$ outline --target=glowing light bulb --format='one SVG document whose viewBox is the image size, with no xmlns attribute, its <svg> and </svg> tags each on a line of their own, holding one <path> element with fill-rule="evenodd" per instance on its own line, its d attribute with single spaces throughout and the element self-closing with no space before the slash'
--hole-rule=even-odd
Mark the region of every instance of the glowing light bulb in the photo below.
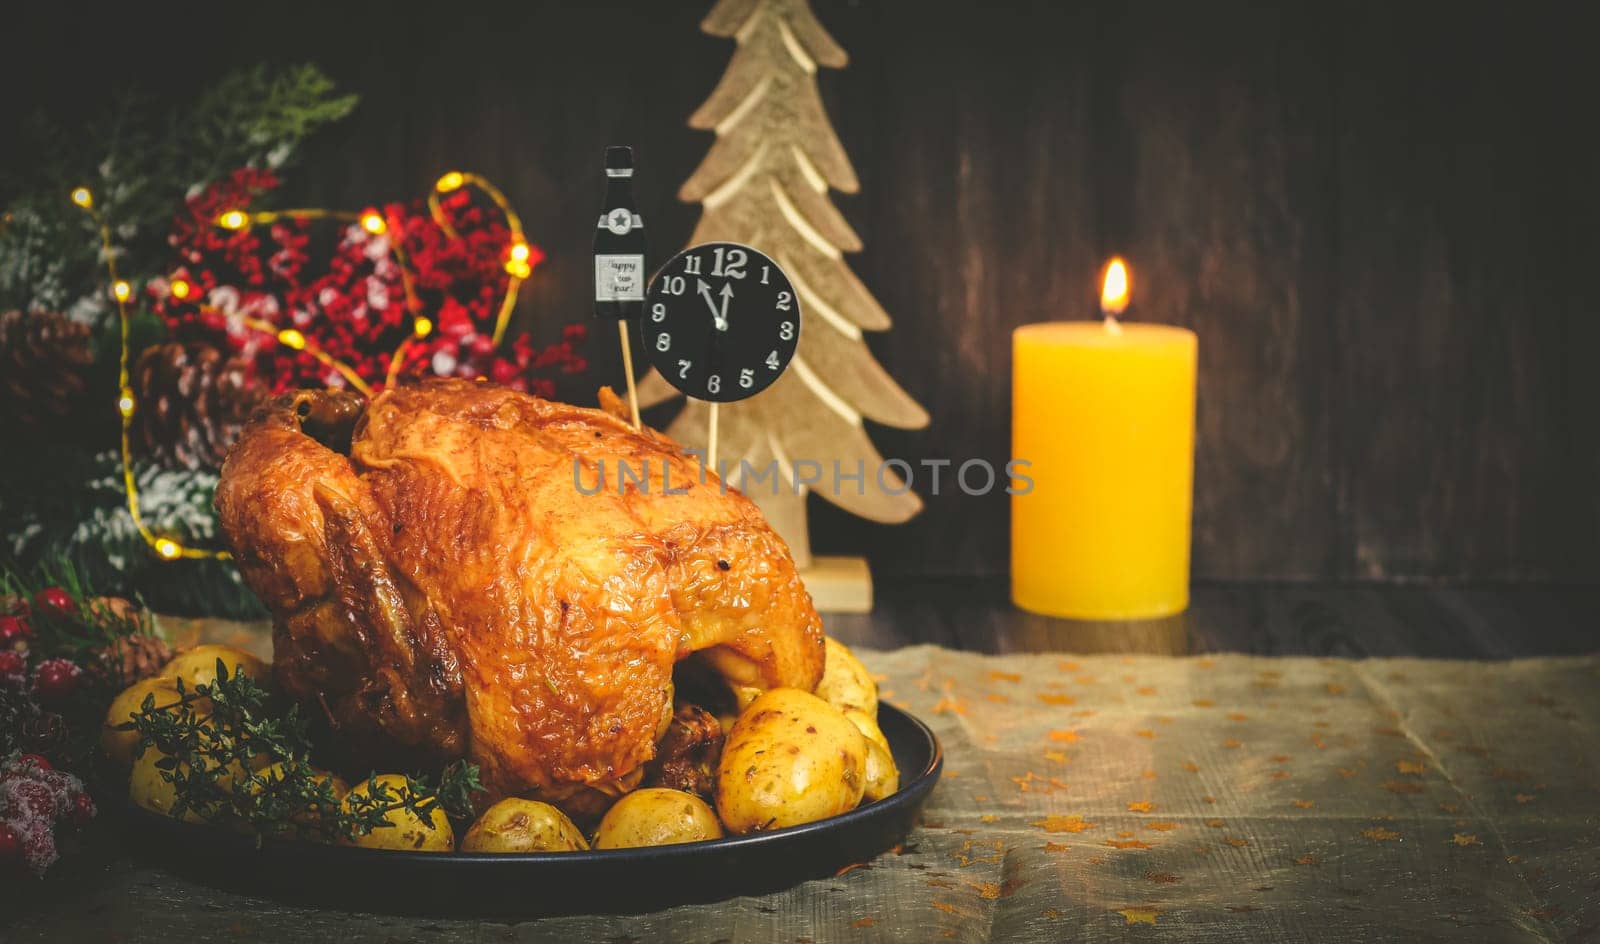
<svg viewBox="0 0 1600 944">
<path fill-rule="evenodd" d="M 530 255 L 530 248 L 525 242 L 516 242 L 511 245 L 509 252 L 510 258 L 517 261 L 527 261 Z"/>
<path fill-rule="evenodd" d="M 178 543 L 166 538 L 159 538 L 154 543 L 154 549 L 159 556 L 167 560 L 173 560 L 181 556 L 183 549 Z"/>
<path fill-rule="evenodd" d="M 507 261 L 504 267 L 506 272 L 515 277 L 521 279 L 527 279 L 531 273 L 531 266 L 524 260 L 519 260 L 514 258 Z"/>
<path fill-rule="evenodd" d="M 306 344 L 306 340 L 302 333 L 295 329 L 281 329 L 277 335 L 277 339 L 281 344 L 294 350 L 303 350 Z"/>
<path fill-rule="evenodd" d="M 126 302 L 131 295 L 131 287 L 128 282 L 121 280 L 117 280 L 112 287 L 112 293 L 118 302 Z"/>
<path fill-rule="evenodd" d="M 423 317 L 417 317 L 414 323 L 414 333 L 416 337 L 421 338 L 427 337 L 433 329 L 433 324 L 430 319 Z"/>
<path fill-rule="evenodd" d="M 185 280 L 181 279 L 175 279 L 170 284 L 169 289 L 172 296 L 179 300 L 184 300 L 189 296 L 192 290 L 191 284 Z"/>
<path fill-rule="evenodd" d="M 72 190 L 70 196 L 73 203 L 83 209 L 90 209 L 93 205 L 93 196 L 91 191 L 86 187 L 81 186 Z"/>
<path fill-rule="evenodd" d="M 118 408 L 119 412 L 124 418 L 131 417 L 135 409 L 135 403 L 131 389 L 124 388 L 118 400 Z"/>
<path fill-rule="evenodd" d="M 230 230 L 241 230 L 248 224 L 249 218 L 245 213 L 239 210 L 230 210 L 221 214 L 217 219 L 218 226 Z"/>
<path fill-rule="evenodd" d="M 387 226 L 384 218 L 375 212 L 369 212 L 362 215 L 360 222 L 362 227 L 369 233 L 373 235 L 380 235 L 386 232 Z"/>
<path fill-rule="evenodd" d="M 460 188 L 464 183 L 464 176 L 460 172 L 452 171 L 441 176 L 436 183 L 436 189 L 442 193 L 447 193 Z"/>
</svg>

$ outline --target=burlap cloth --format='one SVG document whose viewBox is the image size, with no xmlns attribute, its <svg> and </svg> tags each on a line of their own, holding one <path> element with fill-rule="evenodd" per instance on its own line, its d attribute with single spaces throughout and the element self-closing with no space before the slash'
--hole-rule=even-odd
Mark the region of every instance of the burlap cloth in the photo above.
<svg viewBox="0 0 1600 944">
<path fill-rule="evenodd" d="M 1581 940 L 1600 937 L 1600 658 L 1530 660 L 1505 663 L 1245 657 L 987 656 L 919 647 L 861 656 L 882 678 L 883 695 L 931 723 L 947 750 L 946 773 L 905 849 L 839 875 L 776 894 L 630 917 L 548 919 L 519 925 L 406 919 L 320 914 L 215 892 L 220 940 L 307 940 L 335 924 L 342 940 L 693 941 L 1016 941 Z M 127 939 L 168 935 L 159 912 L 180 880 L 141 870 L 105 890 L 106 906 L 128 917 Z M 39 939 L 60 936 L 35 924 Z"/>
</svg>

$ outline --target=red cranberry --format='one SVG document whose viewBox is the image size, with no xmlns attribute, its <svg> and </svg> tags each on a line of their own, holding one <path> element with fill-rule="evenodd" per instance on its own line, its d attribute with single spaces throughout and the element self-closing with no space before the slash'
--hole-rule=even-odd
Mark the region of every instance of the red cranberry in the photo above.
<svg viewBox="0 0 1600 944">
<path fill-rule="evenodd" d="M 49 787 L 39 781 L 26 781 L 12 784 L 10 790 L 14 808 L 28 814 L 49 820 L 55 817 L 57 810 L 55 797 Z"/>
<path fill-rule="evenodd" d="M 40 664 L 36 670 L 34 680 L 35 691 L 40 700 L 48 703 L 61 701 L 69 697 L 78 689 L 83 673 L 82 669 L 70 660 L 58 658 L 47 660 Z"/>
<path fill-rule="evenodd" d="M 33 630 L 25 616 L 0 616 L 0 648 L 15 648 L 25 643 L 33 634 Z"/>
<path fill-rule="evenodd" d="M 96 814 L 96 807 L 88 793 L 84 792 L 75 796 L 70 816 L 73 823 L 80 827 L 86 825 Z"/>
<path fill-rule="evenodd" d="M 56 585 L 39 590 L 33 597 L 33 604 L 36 609 L 45 613 L 60 616 L 74 616 L 78 611 L 78 607 L 72 596 L 63 588 Z"/>
<path fill-rule="evenodd" d="M 0 676 L 14 676 L 22 674 L 26 667 L 26 657 L 23 652 L 12 649 L 0 648 Z"/>
<path fill-rule="evenodd" d="M 41 755 L 33 753 L 23 754 L 18 757 L 18 762 L 24 766 L 31 764 L 41 771 L 51 771 L 53 767 L 46 758 Z"/>
</svg>

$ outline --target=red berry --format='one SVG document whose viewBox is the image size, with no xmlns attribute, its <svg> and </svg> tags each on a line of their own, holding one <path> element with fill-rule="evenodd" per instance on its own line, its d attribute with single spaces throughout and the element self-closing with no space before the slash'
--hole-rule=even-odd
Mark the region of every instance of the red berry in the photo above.
<svg viewBox="0 0 1600 944">
<path fill-rule="evenodd" d="M 8 823 L 0 822 L 0 861 L 8 861 L 20 858 L 22 851 L 22 842 L 15 830 Z"/>
<path fill-rule="evenodd" d="M 15 648 L 33 635 L 33 629 L 25 616 L 8 616 L 0 616 L 0 648 Z"/>
<path fill-rule="evenodd" d="M 22 858 L 29 870 L 37 877 L 42 877 L 51 865 L 60 857 L 55 844 L 53 831 L 47 823 L 37 822 L 24 827 L 21 833 Z"/>
<path fill-rule="evenodd" d="M 57 810 L 56 800 L 50 788 L 43 783 L 36 781 L 26 781 L 11 784 L 10 794 L 14 810 L 49 820 L 55 817 Z"/>
<path fill-rule="evenodd" d="M 87 824 L 96 814 L 97 810 L 93 801 L 88 793 L 78 793 L 73 801 L 73 805 L 70 815 L 74 824 L 80 827 Z"/>
<path fill-rule="evenodd" d="M 19 763 L 25 766 L 30 763 L 41 771 L 51 771 L 53 767 L 46 758 L 38 754 L 31 753 L 20 755 L 17 759 Z"/>
<path fill-rule="evenodd" d="M 22 674 L 26 667 L 26 656 L 22 652 L 12 649 L 0 649 L 0 676 L 12 676 Z"/>
<path fill-rule="evenodd" d="M 40 611 L 59 616 L 72 616 L 78 612 L 78 606 L 72 597 L 64 588 L 57 586 L 51 586 L 40 590 L 34 595 L 33 600 L 34 607 Z"/>
<path fill-rule="evenodd" d="M 82 669 L 70 660 L 57 658 L 42 662 L 36 670 L 34 680 L 35 692 L 42 702 L 57 702 L 69 697 L 78 689 L 83 673 Z"/>
</svg>

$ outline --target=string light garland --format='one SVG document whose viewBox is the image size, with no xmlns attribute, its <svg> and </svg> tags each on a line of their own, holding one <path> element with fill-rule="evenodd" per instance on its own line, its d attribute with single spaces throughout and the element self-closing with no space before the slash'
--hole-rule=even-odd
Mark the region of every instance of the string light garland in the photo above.
<svg viewBox="0 0 1600 944">
<path fill-rule="evenodd" d="M 86 212 L 95 226 L 101 241 L 101 250 L 110 280 L 112 298 L 117 308 L 119 323 L 119 394 L 117 404 L 120 419 L 120 446 L 122 470 L 128 509 L 137 532 L 162 560 L 193 559 L 228 559 L 232 556 L 226 551 L 186 547 L 169 536 L 158 534 L 149 527 L 142 515 L 131 455 L 130 430 L 137 405 L 130 384 L 128 303 L 132 295 L 132 285 L 118 275 L 115 250 L 109 224 L 95 206 L 92 192 L 86 187 L 79 187 L 70 192 L 71 201 Z"/>
<path fill-rule="evenodd" d="M 500 190 L 478 174 L 450 171 L 439 177 L 427 201 L 431 217 L 440 228 L 452 239 L 459 238 L 444 210 L 439 197 L 467 186 L 472 186 L 487 196 L 502 213 L 511 236 L 504 268 L 509 277 L 508 288 L 497 315 L 492 341 L 496 348 L 500 345 L 514 307 L 521 283 L 531 275 L 533 265 L 532 250 L 525 238 L 520 218 Z"/>
<path fill-rule="evenodd" d="M 161 560 L 173 561 L 181 559 L 229 560 L 233 556 L 226 550 L 190 547 L 172 537 L 155 532 L 144 519 L 133 465 L 130 433 L 137 405 L 130 383 L 129 306 L 134 286 L 118 276 L 115 247 L 109 224 L 95 206 L 93 192 L 82 185 L 69 192 L 70 201 L 88 214 L 98 233 L 119 321 L 119 378 L 120 452 L 127 507 L 138 534 Z M 450 239 L 460 239 L 438 197 L 469 184 L 489 198 L 504 217 L 510 236 L 503 267 L 509 279 L 496 318 L 491 345 L 499 348 L 521 288 L 537 260 L 524 235 L 521 221 L 499 188 L 477 174 L 450 171 L 439 178 L 427 199 L 431 218 Z M 225 210 L 214 219 L 216 225 L 231 232 L 281 220 L 332 220 L 354 223 L 372 237 L 387 235 L 389 222 L 376 210 L 357 212 L 320 208 L 300 208 L 274 211 Z M 337 373 L 366 398 L 375 392 L 354 368 L 331 355 L 297 329 L 282 327 L 260 319 L 225 312 L 203 305 L 202 311 L 233 319 L 246 328 L 268 335 L 275 343 L 310 356 Z M 411 344 L 430 336 L 434 322 L 423 313 L 414 292 L 412 275 L 398 240 L 388 240 L 387 247 L 397 264 L 408 309 L 413 313 L 413 330 L 392 353 L 384 385 L 394 384 Z M 180 301 L 190 298 L 196 286 L 180 276 L 169 281 L 168 292 Z"/>
</svg>

